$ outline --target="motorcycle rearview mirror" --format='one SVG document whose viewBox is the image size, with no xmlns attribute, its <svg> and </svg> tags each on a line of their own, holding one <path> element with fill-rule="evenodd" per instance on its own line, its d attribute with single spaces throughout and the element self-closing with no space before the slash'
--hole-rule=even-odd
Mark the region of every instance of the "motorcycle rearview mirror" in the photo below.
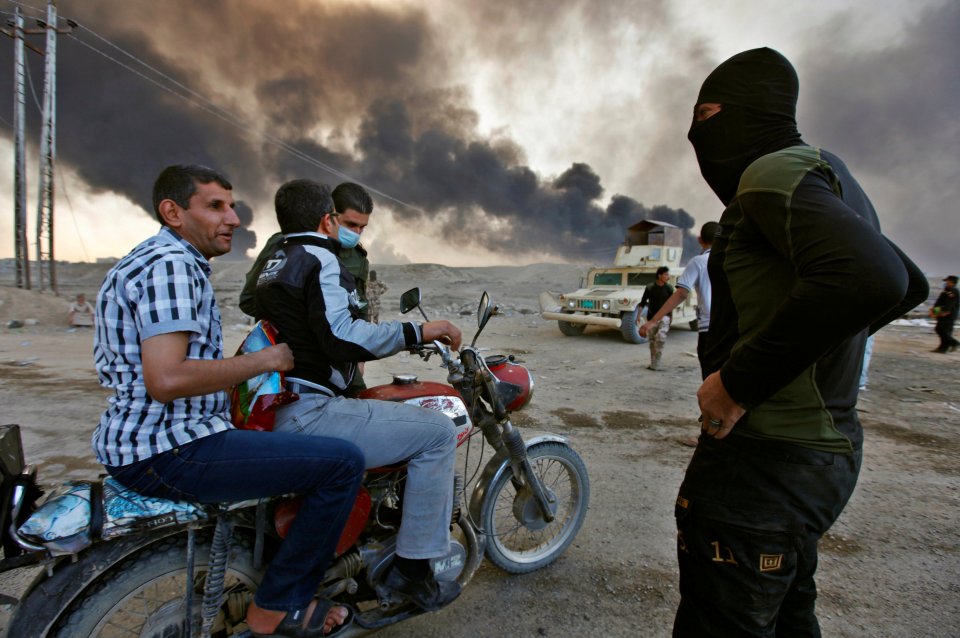
<svg viewBox="0 0 960 638">
<path fill-rule="evenodd" d="M 421 301 L 421 292 L 418 286 L 403 293 L 400 299 L 400 309 L 402 314 L 406 314 L 414 309 L 419 309 L 425 320 L 425 321 L 429 321 L 420 305 Z"/>
<path fill-rule="evenodd" d="M 477 339 L 493 313 L 493 305 L 487 292 L 485 290 L 481 297 L 478 307 L 477 314 L 478 330 L 472 341 L 471 346 L 472 348 L 476 343 Z"/>
</svg>

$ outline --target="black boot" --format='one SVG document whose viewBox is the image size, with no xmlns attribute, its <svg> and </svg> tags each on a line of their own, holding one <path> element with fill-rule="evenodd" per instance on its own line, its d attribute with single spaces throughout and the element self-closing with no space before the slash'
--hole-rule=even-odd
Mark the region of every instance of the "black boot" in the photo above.
<svg viewBox="0 0 960 638">
<path fill-rule="evenodd" d="M 447 605 L 459 596 L 462 588 L 459 583 L 450 581 L 438 581 L 432 573 L 422 579 L 410 579 L 400 571 L 395 564 L 389 570 L 383 582 L 384 587 L 392 594 L 391 598 L 399 599 L 403 602 L 409 602 L 426 611 L 435 611 Z"/>
</svg>

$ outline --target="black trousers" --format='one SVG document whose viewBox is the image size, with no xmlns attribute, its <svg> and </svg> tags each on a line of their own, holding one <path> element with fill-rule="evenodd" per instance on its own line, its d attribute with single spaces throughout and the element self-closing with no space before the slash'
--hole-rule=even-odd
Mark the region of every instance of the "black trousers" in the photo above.
<svg viewBox="0 0 960 638">
<path fill-rule="evenodd" d="M 949 348 L 959 346 L 960 344 L 953 336 L 955 321 L 955 317 L 937 318 L 935 332 L 940 338 L 940 345 L 937 350 L 946 352 Z"/>
<path fill-rule="evenodd" d="M 817 542 L 839 515 L 854 490 L 861 463 L 861 451 L 847 454 L 820 452 L 787 444 L 730 436 L 720 441 L 702 434 L 676 501 L 681 601 L 675 618 L 674 637 L 821 636 L 815 613 Z"/>
</svg>

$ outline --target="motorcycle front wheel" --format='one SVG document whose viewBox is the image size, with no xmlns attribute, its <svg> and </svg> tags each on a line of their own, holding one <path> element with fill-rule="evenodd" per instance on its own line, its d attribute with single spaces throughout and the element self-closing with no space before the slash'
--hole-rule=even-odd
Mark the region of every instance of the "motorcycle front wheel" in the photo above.
<svg viewBox="0 0 960 638">
<path fill-rule="evenodd" d="M 57 638 L 116 638 L 132 636 L 155 638 L 176 638 L 187 635 L 185 625 L 186 559 L 186 537 L 180 536 L 165 539 L 134 554 L 111 568 L 89 586 L 77 599 L 59 621 L 50 635 Z M 224 598 L 212 635 L 222 637 L 235 635 L 235 627 L 244 620 L 246 610 L 261 576 L 253 567 L 251 547 L 235 537 L 225 577 Z M 203 595 L 203 584 L 207 570 L 210 545 L 198 538 L 194 574 L 194 626 L 198 627 Z M 199 629 L 192 633 L 199 636 Z"/>
<path fill-rule="evenodd" d="M 517 489 L 511 468 L 507 467 L 487 492 L 481 506 L 481 533 L 487 536 L 486 555 L 494 564 L 508 572 L 517 574 L 532 572 L 551 563 L 564 552 L 576 536 L 585 518 L 589 502 L 589 481 L 585 465 L 577 453 L 566 444 L 557 442 L 549 442 L 536 445 L 527 450 L 531 467 L 542 483 L 552 504 L 553 521 L 547 522 L 528 487 Z"/>
</svg>

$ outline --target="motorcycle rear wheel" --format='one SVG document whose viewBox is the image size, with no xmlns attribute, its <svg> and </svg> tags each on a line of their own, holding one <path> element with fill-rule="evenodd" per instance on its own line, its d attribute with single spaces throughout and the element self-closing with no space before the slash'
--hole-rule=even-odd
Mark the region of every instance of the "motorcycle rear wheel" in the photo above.
<svg viewBox="0 0 960 638">
<path fill-rule="evenodd" d="M 529 462 L 550 496 L 555 497 L 554 520 L 548 523 L 543 517 L 531 493 L 525 488 L 518 492 L 512 480 L 513 473 L 509 465 L 489 489 L 481 506 L 481 533 L 487 536 L 486 555 L 494 564 L 508 572 L 517 574 L 531 572 L 550 564 L 563 553 L 575 538 L 584 520 L 589 505 L 589 480 L 585 465 L 577 453 L 565 443 L 548 442 L 536 445 L 527 450 Z"/>
<path fill-rule="evenodd" d="M 186 537 L 180 536 L 163 540 L 132 555 L 105 572 L 84 591 L 59 620 L 50 636 L 58 638 L 109 638 L 125 636 L 141 636 L 151 638 L 175 638 L 186 635 L 183 623 L 185 611 L 184 598 L 186 583 Z M 225 598 L 231 601 L 222 605 L 213 635 L 223 637 L 235 634 L 224 627 L 243 622 L 247 605 L 262 576 L 254 569 L 251 547 L 235 536 L 225 578 Z M 195 579 L 194 616 L 198 624 L 204 577 L 208 567 L 209 543 L 198 538 L 195 563 Z"/>
</svg>

